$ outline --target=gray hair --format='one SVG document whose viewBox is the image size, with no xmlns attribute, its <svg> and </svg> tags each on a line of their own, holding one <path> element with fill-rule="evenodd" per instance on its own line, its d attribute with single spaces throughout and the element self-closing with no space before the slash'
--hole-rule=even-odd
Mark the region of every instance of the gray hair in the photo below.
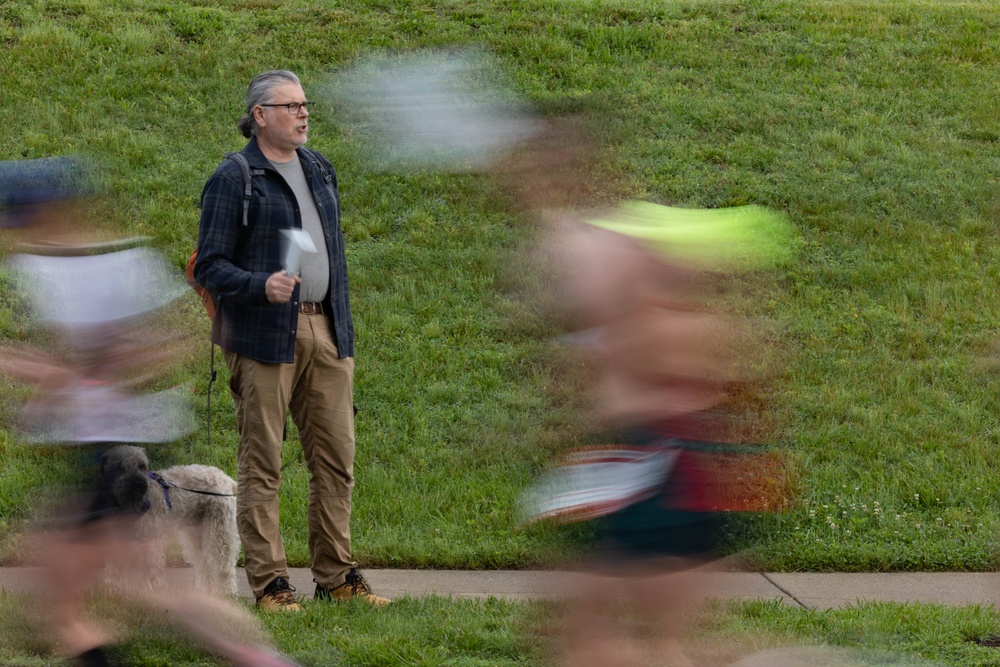
<svg viewBox="0 0 1000 667">
<path fill-rule="evenodd" d="M 253 109 L 256 105 L 270 103 L 273 89 L 279 85 L 289 83 L 301 85 L 300 80 L 293 72 L 285 70 L 271 70 L 258 75 L 251 81 L 246 94 L 246 103 L 245 112 L 238 122 L 238 129 L 247 139 L 257 134 L 257 126 L 253 113 Z"/>
</svg>

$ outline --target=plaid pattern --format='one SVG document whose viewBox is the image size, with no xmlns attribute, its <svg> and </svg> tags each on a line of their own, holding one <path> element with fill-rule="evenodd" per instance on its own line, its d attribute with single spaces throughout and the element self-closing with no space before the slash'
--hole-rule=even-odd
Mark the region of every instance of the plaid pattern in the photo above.
<svg viewBox="0 0 1000 667">
<path fill-rule="evenodd" d="M 258 147 L 254 138 L 242 151 L 251 166 L 253 191 L 247 228 L 242 225 L 243 179 L 238 165 L 232 160 L 224 160 L 207 182 L 202 194 L 195 278 L 213 294 L 217 307 L 217 315 L 213 321 L 212 340 L 225 349 L 264 363 L 291 363 L 293 359 L 299 288 L 295 289 L 292 299 L 284 304 L 271 304 L 266 299 L 264 285 L 269 275 L 280 269 L 281 229 L 301 228 L 301 220 L 293 193 L 285 181 L 273 168 Z M 318 153 L 300 148 L 298 153 L 314 196 L 325 232 L 331 272 L 329 293 L 325 300 L 340 357 L 354 357 L 354 333 L 349 301 L 348 282 L 336 176 L 331 164 Z M 326 184 L 321 163 L 331 181 Z"/>
</svg>

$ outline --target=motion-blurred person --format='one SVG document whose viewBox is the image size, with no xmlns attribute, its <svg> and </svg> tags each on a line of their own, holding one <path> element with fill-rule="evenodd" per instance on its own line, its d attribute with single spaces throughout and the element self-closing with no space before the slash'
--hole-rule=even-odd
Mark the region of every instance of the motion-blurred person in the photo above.
<svg viewBox="0 0 1000 667">
<path fill-rule="evenodd" d="M 358 115 L 357 131 L 380 167 L 392 169 L 491 170 L 505 178 L 521 205 L 548 225 L 543 258 L 556 284 L 544 301 L 568 313 L 578 327 L 589 328 L 587 351 L 600 362 L 596 405 L 606 429 L 616 433 L 616 446 L 577 454 L 573 461 L 539 485 L 528 504 L 531 518 L 579 519 L 607 515 L 609 527 L 600 558 L 567 623 L 573 638 L 566 664 L 613 665 L 630 662 L 605 641 L 617 630 L 605 614 L 613 600 L 621 597 L 638 608 L 666 660 L 689 665 L 678 644 L 691 577 L 669 577 L 711 557 L 720 534 L 720 510 L 733 506 L 750 510 L 748 503 L 733 502 L 711 473 L 726 455 L 701 455 L 727 439 L 725 414 L 732 382 L 751 366 L 748 352 L 740 346 L 749 339 L 708 298 L 726 273 L 781 253 L 784 240 L 779 217 L 760 209 L 749 209 L 692 220 L 689 213 L 647 204 L 628 205 L 605 220 L 586 223 L 577 211 L 580 203 L 615 201 L 605 180 L 592 173 L 593 149 L 576 122 L 542 123 L 495 75 L 499 67 L 481 54 L 430 51 L 375 57 L 363 62 L 335 86 L 334 98 L 349 116 Z"/>
<path fill-rule="evenodd" d="M 751 326 L 725 314 L 719 304 L 727 276 L 787 257 L 790 249 L 787 225 L 780 216 L 757 207 L 703 211 L 672 208 L 632 201 L 609 213 L 584 220 L 562 208 L 570 200 L 579 175 L 568 175 L 567 166 L 586 154 L 578 144 L 570 143 L 540 152 L 536 150 L 513 173 L 521 182 L 515 184 L 529 206 L 546 220 L 542 254 L 557 283 L 551 300 L 585 335 L 575 335 L 583 353 L 597 361 L 592 407 L 614 445 L 575 452 L 564 467 L 556 469 L 534 488 L 529 501 L 531 517 L 573 521 L 600 517 L 601 535 L 589 573 L 580 584 L 568 618 L 565 664 L 601 666 L 641 664 L 641 652 L 656 665 L 691 666 L 680 641 L 701 587 L 693 569 L 717 556 L 725 510 L 761 509 L 770 503 L 726 474 L 740 471 L 740 454 L 754 449 L 740 444 L 741 416 L 731 399 L 734 388 L 752 379 L 755 362 Z M 635 624 L 621 621 L 621 602 L 637 613 Z M 639 643 L 625 642 L 628 627 L 638 627 Z"/>
<path fill-rule="evenodd" d="M 99 453 L 117 443 L 154 443 L 171 441 L 191 431 L 184 399 L 172 391 L 140 391 L 162 374 L 173 358 L 170 336 L 153 330 L 146 319 L 184 292 L 183 284 L 151 250 L 125 244 L 85 243 L 92 232 L 72 205 L 80 177 L 78 160 L 55 160 L 0 163 L 0 206 L 5 228 L 22 230 L 22 252 L 8 258 L 9 274 L 22 287 L 49 344 L 44 347 L 6 345 L 0 360 L 0 371 L 34 386 L 35 391 L 22 412 L 22 428 L 29 439 L 38 443 L 73 445 L 90 454 L 99 469 L 79 472 L 90 477 L 75 500 L 39 529 L 35 551 L 44 574 L 39 578 L 54 645 L 80 666 L 116 665 L 108 649 L 114 634 L 84 612 L 84 602 L 108 564 L 122 572 L 140 570 L 145 566 L 134 525 L 142 512 L 141 498 L 122 485 L 134 484 L 135 476 L 124 475 Z M 136 592 L 129 598 L 147 608 L 161 612 L 234 665 L 271 667 L 291 664 L 276 657 L 255 621 L 235 604 L 198 591 L 154 590 Z M 248 645 L 244 635 L 255 637 Z"/>
<path fill-rule="evenodd" d="M 287 413 L 292 412 L 310 473 L 308 512 L 309 547 L 316 599 L 339 600 L 357 598 L 378 606 L 391 601 L 372 593 L 352 558 L 350 536 L 355 440 L 353 404 L 354 340 L 336 174 L 328 159 L 304 146 L 308 136 L 310 104 L 295 73 L 271 70 L 255 77 L 249 85 L 239 129 L 250 141 L 240 154 L 252 175 L 248 194 L 239 162 L 227 158 L 204 185 L 195 279 L 212 294 L 217 308 L 211 338 L 224 349 L 239 430 L 237 522 L 245 556 L 245 572 L 260 609 L 297 612 L 280 531 L 278 493 L 281 482 L 281 449 Z M 305 232 L 318 252 L 304 254 L 300 267 L 291 267 L 282 250 L 283 231 Z M 244 197 L 251 197 L 245 210 Z"/>
</svg>

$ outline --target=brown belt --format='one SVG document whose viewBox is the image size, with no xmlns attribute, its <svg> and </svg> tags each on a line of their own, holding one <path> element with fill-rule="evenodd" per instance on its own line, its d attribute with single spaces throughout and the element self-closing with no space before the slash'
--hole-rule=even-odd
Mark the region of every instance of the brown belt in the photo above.
<svg viewBox="0 0 1000 667">
<path fill-rule="evenodd" d="M 317 314 L 324 314 L 324 307 L 322 302 L 301 302 L 299 306 L 299 313 L 310 315 Z"/>
</svg>

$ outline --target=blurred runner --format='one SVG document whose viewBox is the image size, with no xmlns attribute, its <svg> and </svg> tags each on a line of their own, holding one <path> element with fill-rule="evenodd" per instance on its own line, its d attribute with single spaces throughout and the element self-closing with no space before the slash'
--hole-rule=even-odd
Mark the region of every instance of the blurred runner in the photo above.
<svg viewBox="0 0 1000 667">
<path fill-rule="evenodd" d="M 36 389 L 22 411 L 22 430 L 33 442 L 76 446 L 80 461 L 89 461 L 95 467 L 79 469 L 79 492 L 37 531 L 35 554 L 44 571 L 38 582 L 43 591 L 51 640 L 58 651 L 82 666 L 118 665 L 108 647 L 116 639 L 113 632 L 84 612 L 84 603 L 108 565 L 141 573 L 145 565 L 135 528 L 142 509 L 121 499 L 130 495 L 97 486 L 97 467 L 103 450 L 119 443 L 147 444 L 172 441 L 192 431 L 192 423 L 183 397 L 175 392 L 150 390 L 175 358 L 175 334 L 152 325 L 150 318 L 187 289 L 157 254 L 132 242 L 100 243 L 74 202 L 89 191 L 80 188 L 84 162 L 70 158 L 0 163 L 0 218 L 10 234 L 20 238 L 19 253 L 8 258 L 8 274 L 26 294 L 46 346 L 7 345 L 0 356 L 0 372 L 30 384 Z M 277 656 L 257 622 L 240 606 L 200 591 L 170 589 L 132 592 L 129 600 L 162 614 L 235 666 L 274 667 L 291 664 Z M 102 471 L 102 478 L 114 478 L 114 471 Z"/>
<path fill-rule="evenodd" d="M 782 216 L 759 207 L 699 212 L 634 201 L 606 211 L 613 188 L 593 169 L 595 150 L 577 121 L 545 122 L 520 102 L 498 73 L 499 65 L 479 52 L 428 51 L 369 57 L 331 81 L 326 97 L 344 110 L 375 166 L 392 170 L 491 171 L 506 180 L 518 204 L 543 222 L 540 262 L 554 281 L 544 301 L 575 326 L 574 340 L 595 365 L 593 411 L 610 437 L 608 446 L 570 453 L 565 465 L 551 472 L 529 492 L 525 502 L 528 519 L 580 520 L 601 517 L 606 529 L 589 575 L 580 586 L 569 617 L 566 665 L 631 665 L 633 656 L 620 648 L 621 629 L 613 607 L 622 600 L 639 614 L 641 631 L 659 664 L 690 665 L 679 644 L 698 582 L 690 569 L 715 556 L 725 510 L 765 510 L 781 503 L 779 462 L 748 444 L 733 392 L 765 371 L 752 346 L 753 324 L 726 314 L 720 299 L 729 278 L 787 260 L 791 253 L 790 228 Z M 580 213 L 595 204 L 606 207 L 603 214 Z"/>
<path fill-rule="evenodd" d="M 701 583 L 693 569 L 717 556 L 726 512 L 774 509 L 784 503 L 780 461 L 746 442 L 745 425 L 733 395 L 766 371 L 754 343 L 753 323 L 729 314 L 723 306 L 730 278 L 789 259 L 792 249 L 790 228 L 782 216 L 757 206 L 715 210 L 678 209 L 645 202 L 626 202 L 610 213 L 586 215 L 570 212 L 575 190 L 586 187 L 581 170 L 589 149 L 571 135 L 529 149 L 508 173 L 523 201 L 545 221 L 540 254 L 556 282 L 549 300 L 579 332 L 568 338 L 592 361 L 592 407 L 610 444 L 569 453 L 563 465 L 546 474 L 525 496 L 528 519 L 552 518 L 564 522 L 598 519 L 601 533 L 588 574 L 582 576 L 565 622 L 567 641 L 564 664 L 602 666 L 648 664 L 686 666 L 693 664 L 681 648 L 684 628 L 693 617 Z"/>
</svg>

